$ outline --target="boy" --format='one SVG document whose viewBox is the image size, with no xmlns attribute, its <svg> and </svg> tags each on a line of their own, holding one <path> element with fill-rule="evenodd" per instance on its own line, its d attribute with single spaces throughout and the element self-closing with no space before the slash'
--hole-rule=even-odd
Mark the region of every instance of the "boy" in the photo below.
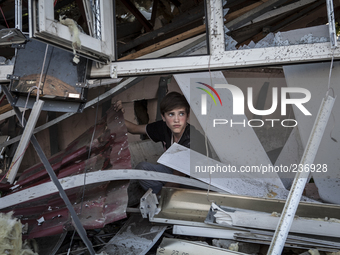
<svg viewBox="0 0 340 255">
<path fill-rule="evenodd" d="M 160 109 L 162 120 L 144 125 L 137 125 L 125 120 L 125 122 L 128 132 L 132 134 L 147 134 L 152 141 L 157 142 L 162 142 L 165 150 L 166 150 L 175 142 L 186 147 L 190 148 L 190 137 L 194 136 L 196 141 L 200 141 L 198 147 L 201 153 L 205 154 L 204 138 L 199 131 L 197 131 L 194 127 L 187 123 L 188 119 L 189 119 L 190 107 L 184 96 L 176 92 L 169 92 L 163 99 L 160 105 Z M 173 173 L 173 169 L 172 169 L 160 164 L 154 164 L 147 162 L 141 162 L 136 167 L 136 169 L 146 170 L 167 173 Z M 157 194 L 165 183 L 160 181 L 139 180 L 139 183 L 145 191 L 152 187 L 153 192 Z M 118 101 L 114 106 L 116 111 L 122 110 L 124 112 L 121 101 Z"/>
</svg>

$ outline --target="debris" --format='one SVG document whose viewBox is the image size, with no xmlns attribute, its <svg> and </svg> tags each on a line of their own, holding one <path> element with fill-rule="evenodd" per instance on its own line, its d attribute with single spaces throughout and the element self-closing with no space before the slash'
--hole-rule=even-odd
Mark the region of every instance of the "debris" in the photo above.
<svg viewBox="0 0 340 255">
<path fill-rule="evenodd" d="M 161 236 L 167 227 L 166 225 L 157 226 L 150 223 L 147 219 L 143 219 L 140 215 L 132 215 L 125 224 L 119 231 L 100 251 L 105 251 L 109 255 L 141 255 L 146 253 L 157 241 Z"/>
<path fill-rule="evenodd" d="M 319 251 L 316 249 L 311 249 L 307 251 L 312 255 L 320 255 Z"/>
<path fill-rule="evenodd" d="M 217 247 L 227 249 L 234 251 L 239 251 L 239 243 L 231 240 L 221 240 L 213 239 L 212 244 Z"/>
<path fill-rule="evenodd" d="M 209 171 L 203 172 L 200 170 L 196 172 L 196 166 L 213 166 L 222 169 L 228 168 L 228 164 L 224 164 L 222 163 L 207 157 L 203 157 L 200 153 L 189 149 L 176 143 L 174 143 L 159 159 L 157 162 L 198 179 L 203 182 L 220 189 L 227 193 L 252 196 L 257 197 L 272 197 L 277 194 L 276 198 L 284 199 L 288 195 L 288 191 L 275 185 L 277 183 L 281 181 L 277 178 L 271 183 L 266 180 L 274 180 L 269 178 L 258 178 L 254 176 L 254 173 L 229 172 L 227 176 L 225 172 L 215 172 L 210 175 Z M 176 157 L 176 162 L 172 159 Z M 223 173 L 225 177 L 221 177 Z M 186 159 L 190 158 L 190 160 Z"/>
<path fill-rule="evenodd" d="M 161 209 L 157 208 L 158 202 L 156 194 L 153 193 L 151 188 L 149 188 L 149 189 L 143 196 L 140 200 L 140 208 L 143 218 L 147 218 L 149 215 L 149 218 L 153 218 L 155 214 L 158 214 L 160 210 Z"/>
<path fill-rule="evenodd" d="M 239 243 L 237 242 L 235 243 L 233 243 L 229 245 L 228 249 L 234 251 L 239 251 Z"/>
<path fill-rule="evenodd" d="M 6 214 L 0 213 L 0 254 L 23 255 L 39 255 L 33 252 L 30 248 L 24 248 L 22 242 L 22 227 L 21 222 L 17 219 L 12 217 L 13 213 L 14 212 L 10 212 Z"/>
<path fill-rule="evenodd" d="M 234 239 L 235 234 L 246 233 L 248 232 L 234 229 L 228 229 L 224 228 L 216 227 L 206 224 L 205 223 L 202 227 L 196 226 L 173 225 L 173 234 L 191 236 L 200 237 L 217 238 L 230 239 Z"/>
</svg>

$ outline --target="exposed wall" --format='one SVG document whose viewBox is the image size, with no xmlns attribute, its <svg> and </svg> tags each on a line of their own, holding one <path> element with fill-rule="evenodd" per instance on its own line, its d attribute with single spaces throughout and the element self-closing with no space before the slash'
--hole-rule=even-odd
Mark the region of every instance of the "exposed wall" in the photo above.
<svg viewBox="0 0 340 255">
<path fill-rule="evenodd" d="M 228 83 L 239 87 L 242 91 L 245 97 L 245 113 L 248 119 L 261 119 L 265 122 L 263 127 L 253 128 L 257 135 L 266 152 L 274 150 L 283 147 L 292 129 L 290 128 L 283 128 L 279 122 L 275 122 L 275 128 L 271 128 L 272 123 L 269 121 L 265 121 L 265 119 L 294 119 L 294 112 L 289 104 L 287 108 L 287 115 L 283 117 L 281 114 L 281 106 L 280 102 L 281 92 L 280 94 L 281 88 L 287 86 L 282 68 L 257 68 L 253 69 L 224 71 L 223 73 L 226 78 Z M 276 87 L 278 91 L 278 104 L 275 112 L 266 116 L 254 116 L 254 114 L 250 112 L 247 106 L 247 87 L 253 87 L 253 104 L 255 108 L 259 100 L 265 100 L 264 107 L 263 109 L 269 109 L 272 105 L 272 92 L 273 87 Z M 266 93 L 260 92 L 265 83 L 269 83 L 269 85 Z M 258 123 L 254 123 L 254 125 L 258 125 Z M 267 97 L 263 98 L 264 94 Z"/>
</svg>

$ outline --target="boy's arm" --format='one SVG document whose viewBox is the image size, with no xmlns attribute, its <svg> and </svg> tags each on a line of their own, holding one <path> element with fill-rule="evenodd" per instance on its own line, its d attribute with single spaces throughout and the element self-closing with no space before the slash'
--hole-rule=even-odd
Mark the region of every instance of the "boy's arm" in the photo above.
<svg viewBox="0 0 340 255">
<path fill-rule="evenodd" d="M 129 133 L 134 134 L 146 134 L 146 125 L 138 125 L 126 120 L 125 119 L 125 124 Z"/>
<path fill-rule="evenodd" d="M 125 124 L 129 133 L 134 134 L 146 134 L 146 125 L 138 125 L 126 120 L 125 119 Z M 114 110 L 118 112 L 119 111 L 121 110 L 123 114 L 125 113 L 125 109 L 123 108 L 122 103 L 119 99 L 118 101 L 114 103 Z"/>
</svg>

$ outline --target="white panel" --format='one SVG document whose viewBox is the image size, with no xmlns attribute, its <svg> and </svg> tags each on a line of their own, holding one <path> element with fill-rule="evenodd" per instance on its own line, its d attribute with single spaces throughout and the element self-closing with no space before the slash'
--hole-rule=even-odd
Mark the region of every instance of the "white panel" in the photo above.
<svg viewBox="0 0 340 255">
<path fill-rule="evenodd" d="M 209 175 L 209 173 L 200 173 L 198 176 L 195 172 L 195 166 L 190 162 L 195 162 L 195 165 L 199 166 L 203 165 L 212 166 L 216 166 L 217 164 L 222 167 L 225 165 L 213 159 L 205 157 L 198 153 L 178 144 L 174 143 L 159 159 L 157 162 L 179 171 L 188 175 L 193 176 L 198 179 L 213 186 L 232 194 L 244 195 L 249 196 L 270 198 L 285 199 L 289 192 L 283 188 L 279 188 L 276 184 L 276 182 L 279 178 L 272 179 L 270 178 L 258 178 L 261 174 L 236 172 L 234 173 L 222 173 L 223 178 L 215 173 Z M 240 169 L 238 165 L 236 169 Z"/>
<path fill-rule="evenodd" d="M 329 43 L 318 43 L 314 44 L 305 44 L 285 46 L 279 46 L 263 48 L 257 48 L 241 50 L 226 51 L 216 56 L 191 56 L 170 58 L 165 61 L 161 59 L 121 61 L 114 63 L 116 66 L 118 76 L 131 76 L 151 74 L 172 73 L 200 71 L 228 69 L 233 68 L 278 65 L 329 60 L 330 57 L 333 51 Z M 336 48 L 334 51 L 334 55 L 335 59 L 339 59 L 340 55 L 340 48 Z M 93 74 L 93 78 L 97 77 L 99 74 Z"/>
<path fill-rule="evenodd" d="M 272 165 L 268 157 L 256 135 L 253 129 L 246 124 L 246 126 L 238 125 L 231 127 L 228 125 L 221 125 L 214 128 L 201 114 L 201 94 L 198 90 L 190 90 L 191 83 L 191 79 L 210 79 L 210 73 L 190 73 L 186 74 L 174 75 L 175 78 L 183 93 L 186 97 L 192 109 L 206 134 L 221 162 L 237 166 L 245 165 L 249 166 Z M 223 108 L 213 106 L 212 100 L 207 100 L 207 107 L 209 110 L 209 117 L 219 119 L 225 119 L 237 121 L 248 120 L 245 115 L 239 116 L 233 116 L 233 102 L 231 94 L 227 89 L 220 90 L 218 92 L 223 103 Z M 283 188 L 283 185 L 278 176 L 277 173 L 268 173 L 268 174 L 256 177 L 257 178 L 271 178 L 271 183 Z M 227 81 L 221 72 L 211 72 L 212 80 L 227 84 Z M 198 91 L 194 96 L 189 94 L 194 91 Z"/>
<path fill-rule="evenodd" d="M 275 163 L 275 166 L 281 166 L 279 165 L 288 166 L 291 164 L 299 164 L 304 151 L 303 148 L 301 141 L 300 135 L 297 127 L 295 127 L 292 131 L 289 137 L 280 154 Z M 289 189 L 294 179 L 295 175 L 295 173 L 291 172 L 279 172 L 278 175 L 280 176 L 281 180 L 286 188 Z"/>
<path fill-rule="evenodd" d="M 305 147 L 320 105 L 328 90 L 328 80 L 330 68 L 330 62 L 327 63 L 307 64 L 303 65 L 285 66 L 284 71 L 286 77 L 287 85 L 291 87 L 300 87 L 308 89 L 311 93 L 311 100 L 304 105 L 312 114 L 312 116 L 306 116 L 299 110 L 293 107 L 296 118 L 298 122 L 300 135 L 303 145 Z M 339 155 L 340 149 L 340 128 L 339 124 L 340 114 L 340 101 L 336 99 L 333 109 L 332 115 L 328 123 L 317 154 L 314 163 L 323 165 L 327 167 L 327 172 L 315 173 L 313 175 L 314 180 L 318 188 L 319 194 L 322 199 L 327 202 L 340 204 L 340 159 Z M 330 82 L 330 96 L 334 90 L 335 95 L 340 93 L 339 83 L 340 77 L 340 63 L 335 61 L 332 71 L 332 76 Z M 292 94 L 290 98 L 297 98 L 297 95 Z"/>
</svg>

